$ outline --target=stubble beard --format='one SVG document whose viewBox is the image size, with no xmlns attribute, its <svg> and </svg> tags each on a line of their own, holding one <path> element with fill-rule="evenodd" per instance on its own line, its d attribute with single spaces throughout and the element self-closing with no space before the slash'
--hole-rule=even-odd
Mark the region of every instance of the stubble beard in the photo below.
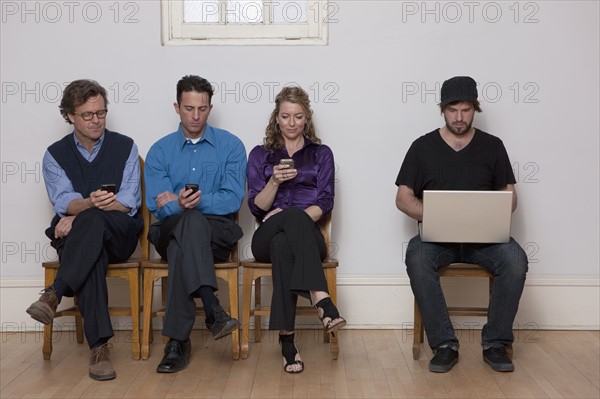
<svg viewBox="0 0 600 399">
<path fill-rule="evenodd" d="M 446 126 L 449 131 L 458 136 L 461 136 L 471 131 L 472 123 L 467 123 L 464 127 L 458 128 L 454 126 L 447 121 L 446 122 Z"/>
</svg>

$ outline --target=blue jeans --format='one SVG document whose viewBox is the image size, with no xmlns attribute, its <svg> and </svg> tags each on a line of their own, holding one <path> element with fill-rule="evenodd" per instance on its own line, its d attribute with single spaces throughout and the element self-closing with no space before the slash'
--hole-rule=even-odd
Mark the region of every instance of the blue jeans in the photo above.
<svg viewBox="0 0 600 399">
<path fill-rule="evenodd" d="M 414 296 L 421 311 L 429 345 L 434 350 L 446 346 L 458 349 L 459 343 L 450 320 L 444 296 L 441 287 L 438 269 L 453 263 L 467 263 L 476 264 L 491 271 L 495 277 L 489 307 L 488 320 L 482 331 L 482 345 L 484 349 L 492 347 L 505 348 L 514 341 L 512 327 L 518 308 L 519 301 L 523 290 L 528 268 L 528 259 L 520 245 L 512 237 L 507 244 L 469 244 L 447 243 L 425 243 L 418 234 L 409 241 L 406 256 L 406 266 Z"/>
</svg>

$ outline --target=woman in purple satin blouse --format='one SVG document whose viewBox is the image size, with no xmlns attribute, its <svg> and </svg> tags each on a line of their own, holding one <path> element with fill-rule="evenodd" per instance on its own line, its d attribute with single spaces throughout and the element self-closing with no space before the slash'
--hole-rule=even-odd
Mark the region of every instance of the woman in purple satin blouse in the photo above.
<svg viewBox="0 0 600 399">
<path fill-rule="evenodd" d="M 319 312 L 319 316 L 327 332 L 335 332 L 346 324 L 346 320 L 340 316 L 327 291 L 327 284 L 321 262 L 327 254 L 325 241 L 316 223 L 333 208 L 334 196 L 334 163 L 332 151 L 317 137 L 312 119 L 312 111 L 307 93 L 301 87 L 286 87 L 276 96 L 275 105 L 267 127 L 263 145 L 256 146 L 250 153 L 248 161 L 248 202 L 251 212 L 261 222 L 252 239 L 252 252 L 257 261 L 272 262 L 273 292 L 269 325 L 270 330 L 280 330 L 279 335 L 283 358 L 284 370 L 289 373 L 299 373 L 303 371 L 304 365 L 294 341 L 296 305 L 298 295 L 309 298 Z"/>
</svg>

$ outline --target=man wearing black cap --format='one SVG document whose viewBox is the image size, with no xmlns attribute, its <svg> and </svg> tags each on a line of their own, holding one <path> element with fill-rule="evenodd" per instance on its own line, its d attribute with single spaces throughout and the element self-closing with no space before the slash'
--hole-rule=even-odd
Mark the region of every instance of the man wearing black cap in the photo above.
<svg viewBox="0 0 600 399">
<path fill-rule="evenodd" d="M 495 275 L 493 291 L 490 300 L 488 321 L 482 331 L 483 360 L 497 371 L 514 371 L 514 366 L 505 349 L 513 343 L 512 325 L 516 315 L 528 268 L 527 255 L 513 238 L 506 244 L 472 244 L 423 242 L 418 234 L 410 240 L 406 255 L 406 266 L 415 298 L 421 311 L 429 344 L 435 354 L 428 365 L 431 372 L 448 372 L 458 361 L 459 343 L 450 320 L 440 283 L 438 269 L 453 263 L 473 263 L 489 269 Z M 423 211 L 422 198 L 423 190 L 504 190 L 513 192 L 513 213 L 517 205 L 516 182 L 508 155 L 501 140 L 472 126 L 475 111 L 481 112 L 475 81 L 471 77 L 458 76 L 445 81 L 442 86 L 440 108 L 445 120 L 445 126 L 422 136 L 413 142 L 405 157 L 396 181 L 397 188 L 396 205 L 400 210 L 418 221 L 422 220 Z"/>
</svg>

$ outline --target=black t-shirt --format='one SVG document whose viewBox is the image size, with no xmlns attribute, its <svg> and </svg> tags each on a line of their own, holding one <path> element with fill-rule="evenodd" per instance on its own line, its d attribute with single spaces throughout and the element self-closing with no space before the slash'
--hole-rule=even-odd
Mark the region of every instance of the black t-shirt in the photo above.
<svg viewBox="0 0 600 399">
<path fill-rule="evenodd" d="M 460 151 L 454 151 L 442 138 L 438 128 L 429 133 L 420 137 L 413 142 L 406 155 L 396 180 L 396 186 L 405 185 L 413 189 L 416 197 L 422 198 L 423 190 L 498 190 L 516 182 L 507 152 L 501 140 L 494 136 L 477 129 L 470 143 Z"/>
</svg>

